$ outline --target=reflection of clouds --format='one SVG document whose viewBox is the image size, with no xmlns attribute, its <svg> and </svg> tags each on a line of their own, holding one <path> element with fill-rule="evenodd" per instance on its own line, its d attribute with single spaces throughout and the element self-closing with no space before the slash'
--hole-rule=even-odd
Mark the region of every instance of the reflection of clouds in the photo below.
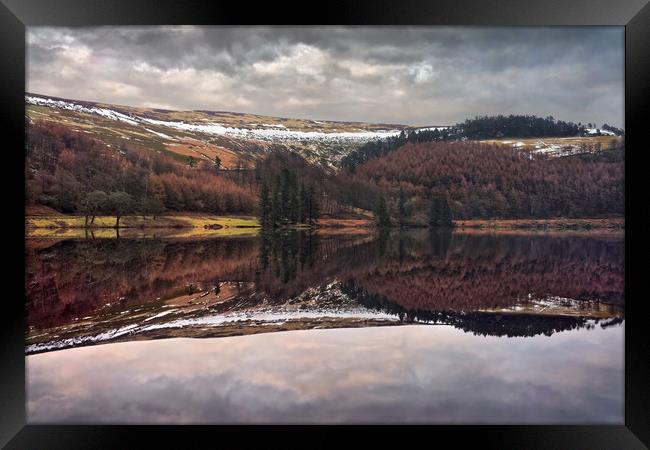
<svg viewBox="0 0 650 450">
<path fill-rule="evenodd" d="M 297 331 L 216 339 L 179 339 L 102 345 L 27 356 L 29 422 L 103 423 L 336 422 L 441 422 L 447 423 L 562 422 L 623 423 L 623 327 L 565 332 L 550 337 L 518 338 L 476 337 L 447 326 L 405 326 L 380 328 Z"/>
</svg>

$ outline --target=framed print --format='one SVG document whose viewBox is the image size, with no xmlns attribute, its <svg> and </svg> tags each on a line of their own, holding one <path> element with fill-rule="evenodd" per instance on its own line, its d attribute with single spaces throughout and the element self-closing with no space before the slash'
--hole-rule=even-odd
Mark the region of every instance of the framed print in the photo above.
<svg viewBox="0 0 650 450">
<path fill-rule="evenodd" d="M 253 427 L 268 444 L 283 427 L 327 435 L 334 424 L 388 436 L 396 425 L 420 425 L 408 429 L 500 448 L 641 448 L 648 445 L 647 340 L 639 296 L 633 294 L 642 267 L 630 261 L 639 220 L 629 199 L 643 190 L 637 186 L 647 89 L 650 7 L 644 2 L 421 2 L 332 4 L 288 20 L 283 8 L 301 12 L 305 5 L 244 5 L 223 3 L 27 1 L 2 0 L 3 103 L 8 176 L 6 221 L 19 259 L 5 316 L 2 441 L 9 448 L 116 447 L 144 433 L 181 446 L 189 432 L 209 439 Z"/>
</svg>

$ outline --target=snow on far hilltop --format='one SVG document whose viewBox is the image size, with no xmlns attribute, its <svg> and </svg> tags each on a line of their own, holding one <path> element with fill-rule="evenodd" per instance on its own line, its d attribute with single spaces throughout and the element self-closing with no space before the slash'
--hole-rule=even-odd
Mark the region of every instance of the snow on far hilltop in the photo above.
<svg viewBox="0 0 650 450">
<path fill-rule="evenodd" d="M 213 135 L 221 135 L 246 138 L 267 141 L 323 141 L 361 143 L 376 139 L 399 135 L 401 129 L 387 129 L 371 131 L 366 130 L 352 131 L 305 131 L 289 129 L 280 124 L 261 124 L 262 128 L 257 128 L 257 124 L 250 124 L 253 128 L 241 128 L 231 127 L 215 122 L 192 122 L 159 120 L 135 115 L 127 115 L 107 108 L 91 107 L 70 101 L 58 100 L 30 95 L 25 95 L 26 102 L 30 104 L 99 115 L 112 120 L 121 121 L 134 125 L 154 125 L 171 129 Z M 148 131 L 161 137 L 174 139 L 170 136 L 144 128 Z"/>
<path fill-rule="evenodd" d="M 451 128 L 451 126 L 433 126 L 429 127 L 426 127 L 416 128 L 417 131 L 433 131 L 437 130 L 440 131 L 445 130 Z"/>
<path fill-rule="evenodd" d="M 390 136 L 395 136 L 399 134 L 401 130 L 389 130 L 346 132 L 298 131 L 300 130 L 292 130 L 285 127 L 269 129 L 250 129 L 230 127 L 225 126 L 219 123 L 191 123 L 175 121 L 165 121 L 146 118 L 141 118 L 142 121 L 153 125 L 162 126 L 175 129 L 206 134 L 235 136 L 247 138 L 274 141 L 320 141 L 324 140 L 365 141 L 384 138 Z"/>
<path fill-rule="evenodd" d="M 25 99 L 27 103 L 35 105 L 52 107 L 86 113 L 95 114 L 114 120 L 123 121 L 132 125 L 136 125 L 139 123 L 134 118 L 110 109 L 93 107 L 86 107 L 76 103 L 31 96 L 26 95 Z"/>
<path fill-rule="evenodd" d="M 590 128 L 586 129 L 587 134 L 592 135 L 599 135 L 597 134 L 605 135 L 616 136 L 617 135 L 613 132 L 601 129 L 595 128 Z"/>
</svg>

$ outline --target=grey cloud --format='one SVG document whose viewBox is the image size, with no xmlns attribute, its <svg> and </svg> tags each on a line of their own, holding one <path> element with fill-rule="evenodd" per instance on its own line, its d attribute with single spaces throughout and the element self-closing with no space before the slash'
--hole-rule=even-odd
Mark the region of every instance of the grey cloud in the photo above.
<svg viewBox="0 0 650 450">
<path fill-rule="evenodd" d="M 177 109 L 213 109 L 321 119 L 364 121 L 420 125 L 453 123 L 478 114 L 529 113 L 576 121 L 623 125 L 623 29 L 614 27 L 483 28 L 479 27 L 99 27 L 95 28 L 28 28 L 27 81 L 29 91 L 66 97 L 132 105 L 162 105 Z"/>
</svg>

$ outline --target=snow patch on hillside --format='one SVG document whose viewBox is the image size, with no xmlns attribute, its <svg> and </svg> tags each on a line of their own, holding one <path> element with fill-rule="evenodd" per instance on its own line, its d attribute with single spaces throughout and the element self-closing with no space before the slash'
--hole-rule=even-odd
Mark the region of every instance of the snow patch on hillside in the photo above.
<svg viewBox="0 0 650 450">
<path fill-rule="evenodd" d="M 26 103 L 37 105 L 99 115 L 109 119 L 126 122 L 132 125 L 138 125 L 149 124 L 172 129 L 212 135 L 221 135 L 268 141 L 299 141 L 316 142 L 323 141 L 361 143 L 375 139 L 381 139 L 397 135 L 402 131 L 397 129 L 368 131 L 353 131 L 333 132 L 292 130 L 280 124 L 261 124 L 262 128 L 238 128 L 225 126 L 219 123 L 207 122 L 196 123 L 180 121 L 166 121 L 137 116 L 129 116 L 107 108 L 87 107 L 77 103 L 41 97 L 26 95 Z M 147 131 L 167 139 L 174 139 L 168 135 L 145 128 Z"/>
<path fill-rule="evenodd" d="M 595 128 L 587 128 L 586 130 L 587 134 L 592 135 L 599 135 L 597 134 L 604 135 L 615 136 L 617 135 L 613 132 L 601 129 Z"/>
<path fill-rule="evenodd" d="M 417 131 L 433 131 L 437 130 L 440 131 L 445 130 L 451 128 L 450 126 L 431 126 L 433 127 L 428 127 L 416 128 Z"/>
<path fill-rule="evenodd" d="M 134 125 L 139 125 L 135 118 L 110 109 L 94 107 L 90 108 L 79 104 L 46 98 L 30 96 L 25 97 L 27 103 L 40 106 L 45 106 L 93 114 L 99 115 L 109 119 L 121 121 Z"/>
<path fill-rule="evenodd" d="M 398 135 L 401 130 L 381 130 L 375 131 L 341 132 L 303 131 L 289 129 L 282 126 L 284 128 L 262 129 L 252 129 L 229 127 L 219 123 L 191 123 L 175 121 L 165 121 L 146 118 L 141 118 L 144 122 L 159 126 L 164 126 L 169 128 L 205 134 L 233 136 L 268 141 L 364 141 L 375 139 L 380 139 Z"/>
<path fill-rule="evenodd" d="M 153 130 L 146 128 L 144 129 L 149 132 L 158 136 L 167 139 L 174 140 L 176 139 L 172 137 L 163 133 L 157 132 Z"/>
</svg>

